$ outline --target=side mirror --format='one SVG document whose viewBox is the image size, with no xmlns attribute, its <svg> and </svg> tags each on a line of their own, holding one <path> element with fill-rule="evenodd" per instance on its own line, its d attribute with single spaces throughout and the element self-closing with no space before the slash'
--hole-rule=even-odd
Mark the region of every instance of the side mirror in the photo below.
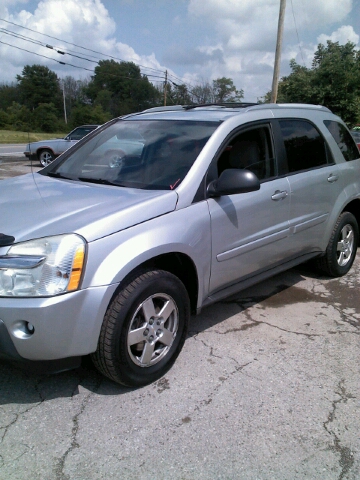
<svg viewBox="0 0 360 480">
<path fill-rule="evenodd" d="M 259 190 L 260 188 L 260 182 L 257 176 L 251 171 L 244 169 L 227 169 L 223 171 L 218 179 L 211 182 L 208 187 L 207 190 L 209 197 L 218 197 L 224 195 L 228 195 L 244 193 Z"/>
</svg>

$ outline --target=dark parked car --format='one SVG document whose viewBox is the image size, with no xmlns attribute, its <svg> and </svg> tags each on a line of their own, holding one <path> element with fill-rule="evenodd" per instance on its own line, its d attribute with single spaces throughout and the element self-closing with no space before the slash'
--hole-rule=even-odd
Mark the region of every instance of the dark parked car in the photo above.
<svg viewBox="0 0 360 480">
<path fill-rule="evenodd" d="M 25 153 L 24 151 L 25 156 L 32 160 L 39 160 L 42 166 L 46 166 L 51 163 L 54 159 L 73 145 L 89 133 L 98 127 L 98 125 L 84 125 L 78 127 L 73 130 L 64 138 L 46 140 L 34 142 L 28 144 Z"/>
</svg>

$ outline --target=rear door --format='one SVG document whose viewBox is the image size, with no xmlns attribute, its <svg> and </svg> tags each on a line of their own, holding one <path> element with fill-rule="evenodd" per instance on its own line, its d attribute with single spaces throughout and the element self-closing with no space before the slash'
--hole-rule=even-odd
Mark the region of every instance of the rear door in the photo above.
<svg viewBox="0 0 360 480">
<path fill-rule="evenodd" d="M 311 121 L 300 119 L 283 119 L 278 122 L 285 149 L 289 184 L 291 195 L 289 221 L 292 254 L 299 255 L 322 250 L 325 229 L 336 201 L 343 189 L 339 167 L 334 161 L 327 145 L 322 135 Z"/>
</svg>

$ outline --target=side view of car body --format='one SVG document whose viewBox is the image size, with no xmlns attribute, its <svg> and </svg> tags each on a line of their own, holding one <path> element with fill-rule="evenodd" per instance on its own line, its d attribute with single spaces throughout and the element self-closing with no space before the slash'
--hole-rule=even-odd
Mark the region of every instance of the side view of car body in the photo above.
<svg viewBox="0 0 360 480">
<path fill-rule="evenodd" d="M 312 260 L 319 271 L 333 277 L 347 274 L 353 263 L 359 240 L 360 204 L 360 153 L 346 125 L 326 108 L 312 105 L 239 104 L 194 106 L 146 111 L 113 120 L 90 133 L 87 137 L 39 172 L 2 181 L 0 192 L 0 359 L 50 366 L 58 370 L 78 365 L 82 356 L 90 354 L 97 369 L 117 383 L 140 387 L 159 378 L 172 366 L 184 343 L 191 314 L 231 294 L 305 261 Z"/>
<path fill-rule="evenodd" d="M 44 167 L 51 163 L 54 159 L 73 145 L 75 145 L 79 140 L 98 127 L 98 125 L 84 125 L 77 127 L 73 130 L 64 138 L 44 140 L 30 143 L 27 146 L 24 155 L 31 160 L 39 160 L 42 166 Z"/>
</svg>

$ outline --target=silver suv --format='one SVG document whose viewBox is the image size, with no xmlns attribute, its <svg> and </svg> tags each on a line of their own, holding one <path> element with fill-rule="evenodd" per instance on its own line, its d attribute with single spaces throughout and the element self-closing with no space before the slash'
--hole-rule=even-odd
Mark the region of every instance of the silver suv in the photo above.
<svg viewBox="0 0 360 480">
<path fill-rule="evenodd" d="M 173 364 L 185 341 L 190 314 L 233 293 L 312 258 L 318 269 L 330 276 L 341 276 L 348 272 L 354 260 L 358 243 L 360 215 L 360 161 L 357 147 L 344 123 L 323 106 L 258 104 L 193 106 L 156 109 L 116 119 L 97 129 L 41 171 L 1 181 L 0 200 L 1 233 L 0 238 L 0 357 L 14 361 L 22 361 L 59 370 L 78 366 L 81 357 L 90 353 L 96 367 L 111 380 L 130 386 L 141 386 L 160 378 Z"/>
</svg>

